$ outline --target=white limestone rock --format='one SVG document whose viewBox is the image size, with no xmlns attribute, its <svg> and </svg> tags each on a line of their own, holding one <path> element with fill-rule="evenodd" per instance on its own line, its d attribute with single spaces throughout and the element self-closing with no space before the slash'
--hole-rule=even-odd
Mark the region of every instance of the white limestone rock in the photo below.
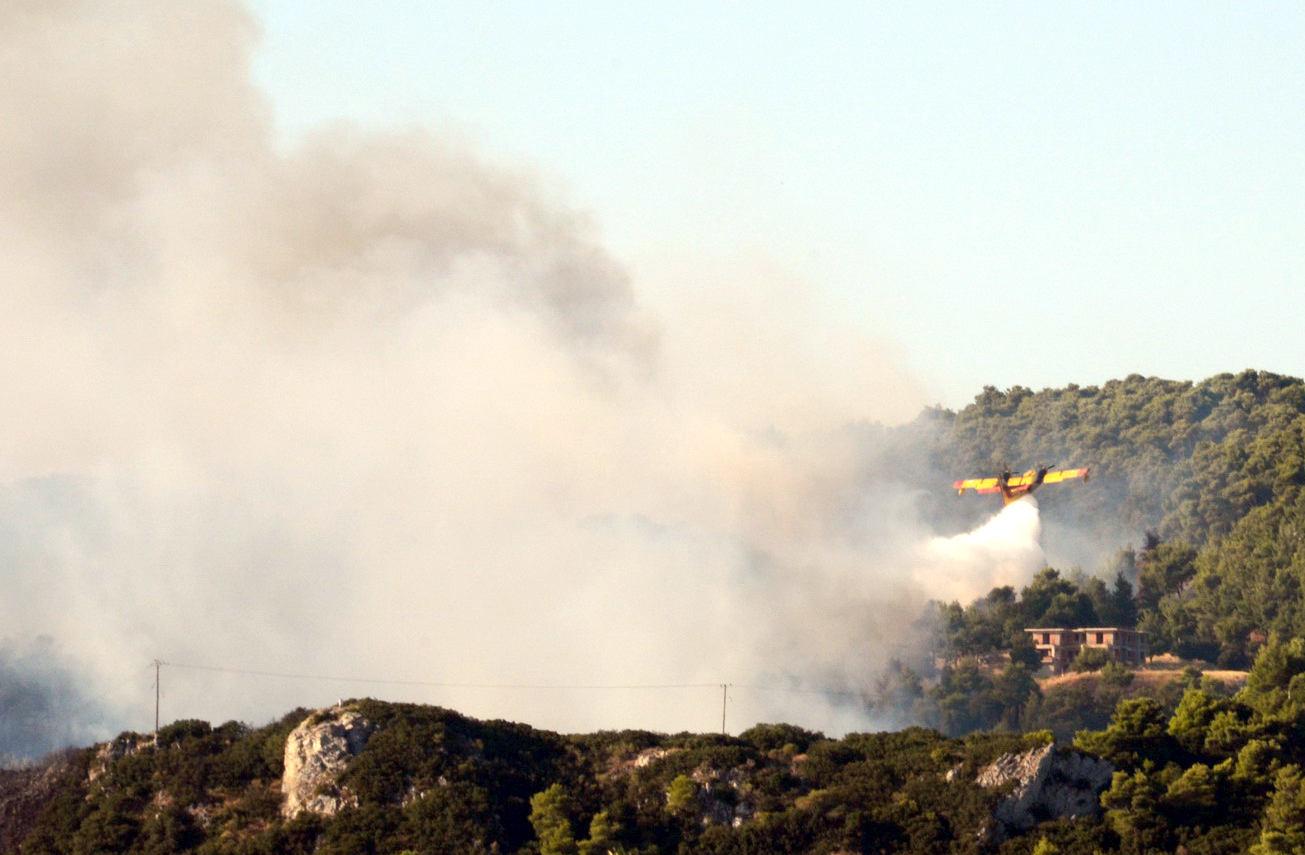
<svg viewBox="0 0 1305 855">
<path fill-rule="evenodd" d="M 1093 815 L 1099 811 L 1099 795 L 1110 782 L 1114 769 L 1110 762 L 1072 751 L 1057 752 L 1054 745 L 1050 744 L 1023 752 L 1005 754 L 981 770 L 975 782 L 986 788 L 997 788 L 1016 781 L 1015 789 L 995 809 L 994 818 L 1003 830 L 1027 829 L 1042 821 Z"/>
<path fill-rule="evenodd" d="M 353 758 L 363 750 L 374 729 L 374 725 L 353 708 L 336 706 L 313 714 L 291 732 L 286 740 L 282 784 L 284 799 L 281 812 L 287 820 L 305 811 L 330 817 L 354 801 L 338 784 L 338 779 Z"/>
</svg>

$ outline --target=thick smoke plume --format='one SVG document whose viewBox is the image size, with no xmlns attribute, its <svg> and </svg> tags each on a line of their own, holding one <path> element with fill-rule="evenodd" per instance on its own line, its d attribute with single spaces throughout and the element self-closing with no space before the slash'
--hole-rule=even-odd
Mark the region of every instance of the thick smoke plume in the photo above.
<svg viewBox="0 0 1305 855">
<path fill-rule="evenodd" d="M 57 738 L 15 739 L 0 752 L 29 753 L 60 741 L 153 724 L 153 659 L 163 659 L 163 717 L 264 721 L 293 707 L 364 694 L 420 701 L 567 730 L 627 727 L 707 730 L 719 725 L 720 683 L 733 683 L 729 728 L 780 718 L 831 730 L 867 724 L 818 690 L 857 687 L 898 648 L 926 598 L 981 592 L 1000 574 L 1036 560 L 1036 508 L 951 543 L 929 543 L 907 493 L 881 475 L 878 421 L 911 417 L 924 399 L 884 347 L 830 323 L 764 261 L 665 270 L 635 282 L 598 244 L 592 226 L 523 176 L 493 166 L 434 132 L 327 127 L 290 146 L 274 141 L 269 108 L 248 79 L 255 28 L 244 9 L 231 2 L 42 0 L 1 8 L 0 283 L 0 377 L 9 415 L 0 425 L 0 550 L 5 577 L 0 620 L 15 652 L 42 635 L 56 639 L 58 662 L 8 651 L 0 661 L 5 697 L 37 695 L 68 722 Z M 683 686 L 707 688 L 512 689 L 505 686 Z"/>
<path fill-rule="evenodd" d="M 22 645 L 0 644 L 0 767 L 41 756 L 59 748 L 74 744 L 84 744 L 105 736 L 111 723 L 105 720 L 102 707 L 85 693 L 86 679 L 70 663 L 63 661 L 50 638 L 40 637 Z"/>
</svg>

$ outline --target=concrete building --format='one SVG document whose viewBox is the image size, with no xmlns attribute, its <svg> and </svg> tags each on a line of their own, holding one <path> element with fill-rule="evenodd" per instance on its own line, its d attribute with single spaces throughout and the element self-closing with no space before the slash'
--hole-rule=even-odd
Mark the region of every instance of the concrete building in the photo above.
<svg viewBox="0 0 1305 855">
<path fill-rule="evenodd" d="M 1043 664 L 1050 667 L 1055 674 L 1064 673 L 1084 648 L 1097 648 L 1109 651 L 1117 662 L 1125 666 L 1136 667 L 1142 665 L 1149 654 L 1145 633 L 1134 629 L 1117 627 L 1083 627 L 1079 628 L 1026 628 L 1042 657 Z"/>
</svg>

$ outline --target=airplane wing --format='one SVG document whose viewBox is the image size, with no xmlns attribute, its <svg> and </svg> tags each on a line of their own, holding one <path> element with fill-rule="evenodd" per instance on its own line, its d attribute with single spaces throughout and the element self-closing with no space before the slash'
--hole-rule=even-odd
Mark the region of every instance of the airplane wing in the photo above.
<svg viewBox="0 0 1305 855">
<path fill-rule="evenodd" d="M 998 479 L 994 478 L 980 478 L 978 479 L 965 479 L 954 482 L 953 486 L 958 492 L 962 492 L 966 489 L 974 489 L 980 492 L 991 492 L 997 490 Z"/>
<path fill-rule="evenodd" d="M 1081 468 L 1053 471 L 1049 471 L 1044 478 L 1044 483 L 1055 483 L 1076 478 L 1088 479 L 1089 472 L 1089 468 Z"/>
<path fill-rule="evenodd" d="M 1031 471 L 1018 475 L 1012 475 L 1007 482 L 1007 486 L 1011 488 L 1015 488 L 1033 485 L 1036 473 Z"/>
</svg>

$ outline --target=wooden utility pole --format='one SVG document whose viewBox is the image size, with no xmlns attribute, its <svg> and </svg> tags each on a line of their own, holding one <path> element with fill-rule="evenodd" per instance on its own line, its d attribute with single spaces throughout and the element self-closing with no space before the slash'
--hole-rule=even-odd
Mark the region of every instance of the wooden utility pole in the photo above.
<svg viewBox="0 0 1305 855">
<path fill-rule="evenodd" d="M 722 735 L 726 735 L 726 715 L 728 694 L 727 693 L 730 684 L 721 684 L 722 692 Z"/>
<path fill-rule="evenodd" d="M 159 714 L 161 691 L 161 666 L 163 663 L 159 660 L 155 659 L 153 663 L 156 673 L 155 685 L 156 691 L 154 733 L 156 738 L 159 730 Z"/>
</svg>

